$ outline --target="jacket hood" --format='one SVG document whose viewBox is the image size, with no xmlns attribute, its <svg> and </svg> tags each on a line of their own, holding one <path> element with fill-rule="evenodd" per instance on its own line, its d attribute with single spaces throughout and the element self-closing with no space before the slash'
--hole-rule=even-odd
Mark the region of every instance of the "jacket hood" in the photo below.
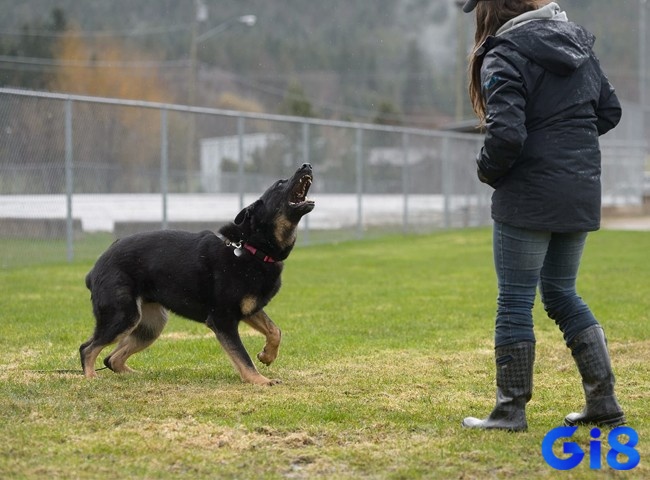
<svg viewBox="0 0 650 480">
<path fill-rule="evenodd" d="M 562 11 L 559 5 L 553 1 L 544 6 L 533 10 L 528 11 L 513 18 L 503 24 L 497 31 L 495 35 L 498 36 L 508 31 L 518 27 L 532 20 L 546 20 L 551 19 L 564 22 L 568 21 L 566 12 Z"/>
<path fill-rule="evenodd" d="M 481 55 L 497 45 L 506 44 L 511 48 L 527 58 L 553 73 L 561 75 L 569 75 L 589 59 L 596 38 L 581 26 L 568 21 L 566 15 L 556 3 L 552 2 L 541 8 L 523 14 L 507 22 L 497 31 L 496 36 L 488 38 L 484 47 L 478 50 L 477 54 Z"/>
<path fill-rule="evenodd" d="M 508 43 L 516 51 L 553 73 L 560 75 L 569 75 L 577 69 L 590 58 L 595 39 L 593 35 L 577 24 L 552 20 L 537 20 L 530 22 L 524 27 L 513 29 L 495 38 L 495 44 L 502 43 Z"/>
</svg>

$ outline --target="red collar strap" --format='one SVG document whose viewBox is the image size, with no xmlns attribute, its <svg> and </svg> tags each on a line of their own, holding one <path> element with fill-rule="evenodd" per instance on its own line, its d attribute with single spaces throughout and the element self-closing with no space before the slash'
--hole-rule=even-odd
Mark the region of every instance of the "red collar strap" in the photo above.
<svg viewBox="0 0 650 480">
<path fill-rule="evenodd" d="M 261 260 L 266 263 L 276 263 L 275 259 L 263 252 L 249 244 L 240 242 L 233 242 L 228 239 L 220 233 L 216 233 L 215 235 L 224 242 L 226 246 L 234 249 L 233 252 L 235 256 L 239 257 L 243 254 L 242 249 L 246 250 L 257 258 Z"/>
<path fill-rule="evenodd" d="M 256 257 L 267 263 L 274 263 L 277 261 L 265 253 L 247 243 L 243 245 L 243 248 L 250 252 L 252 254 Z"/>
</svg>

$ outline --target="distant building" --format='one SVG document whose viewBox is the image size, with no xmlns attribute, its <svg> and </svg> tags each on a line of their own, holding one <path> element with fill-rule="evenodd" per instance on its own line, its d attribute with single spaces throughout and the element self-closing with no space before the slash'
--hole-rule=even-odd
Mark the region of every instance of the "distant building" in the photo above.
<svg viewBox="0 0 650 480">
<path fill-rule="evenodd" d="M 251 164 L 253 154 L 258 151 L 263 151 L 273 143 L 284 140 L 284 135 L 275 133 L 255 133 L 249 134 L 200 139 L 200 155 L 201 185 L 204 192 L 215 193 L 225 191 L 222 184 L 223 178 L 223 163 L 227 161 L 238 164 L 240 156 L 240 140 L 244 164 Z"/>
<path fill-rule="evenodd" d="M 429 148 L 409 148 L 406 153 L 404 148 L 394 147 L 375 147 L 368 150 L 367 164 L 370 166 L 384 166 L 388 165 L 394 167 L 404 167 L 406 159 L 404 154 L 408 153 L 408 162 L 410 166 L 416 165 L 436 157 L 439 153 L 435 149 Z"/>
</svg>

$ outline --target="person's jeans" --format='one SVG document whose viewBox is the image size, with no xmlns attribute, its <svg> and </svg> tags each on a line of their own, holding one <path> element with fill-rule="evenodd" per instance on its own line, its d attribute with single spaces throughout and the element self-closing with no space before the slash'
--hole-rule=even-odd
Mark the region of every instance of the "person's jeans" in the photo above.
<svg viewBox="0 0 650 480">
<path fill-rule="evenodd" d="M 538 284 L 544 307 L 549 317 L 554 320 L 563 333 L 565 342 L 569 344 L 576 335 L 586 328 L 598 323 L 588 307 L 576 293 L 576 280 L 587 233 L 557 233 L 529 230 L 495 222 L 493 234 L 493 250 L 499 290 L 495 334 L 495 346 L 498 347 L 522 341 L 535 341 L 532 311 Z"/>
</svg>

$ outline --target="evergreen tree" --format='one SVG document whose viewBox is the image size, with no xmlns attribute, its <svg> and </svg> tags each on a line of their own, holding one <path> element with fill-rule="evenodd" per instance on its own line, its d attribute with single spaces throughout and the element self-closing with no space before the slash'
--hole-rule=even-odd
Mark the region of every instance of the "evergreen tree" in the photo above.
<svg viewBox="0 0 650 480">
<path fill-rule="evenodd" d="M 431 77 L 427 72 L 427 68 L 421 51 L 416 41 L 412 39 L 409 43 L 406 61 L 406 78 L 403 86 L 402 95 L 402 102 L 404 110 L 408 113 L 413 113 L 421 110 L 427 105 L 427 101 L 430 96 L 430 91 L 432 87 L 430 84 Z"/>
<path fill-rule="evenodd" d="M 21 34 L 17 40 L 0 42 L 0 55 L 28 58 L 36 58 L 42 60 L 53 60 L 55 54 L 52 39 L 45 35 L 39 35 L 38 32 L 63 33 L 67 27 L 67 22 L 64 10 L 55 7 L 51 12 L 49 21 L 44 23 L 38 22 L 23 25 Z M 10 63 L 10 68 L 3 68 L 0 72 L 0 86 L 10 86 L 31 89 L 46 89 L 53 76 L 53 67 L 33 69 L 19 62 Z"/>
<path fill-rule="evenodd" d="M 298 84 L 292 81 L 288 87 L 282 104 L 280 110 L 280 114 L 305 117 L 314 117 L 315 115 L 312 109 L 312 106 L 305 94 L 304 89 Z"/>
</svg>

